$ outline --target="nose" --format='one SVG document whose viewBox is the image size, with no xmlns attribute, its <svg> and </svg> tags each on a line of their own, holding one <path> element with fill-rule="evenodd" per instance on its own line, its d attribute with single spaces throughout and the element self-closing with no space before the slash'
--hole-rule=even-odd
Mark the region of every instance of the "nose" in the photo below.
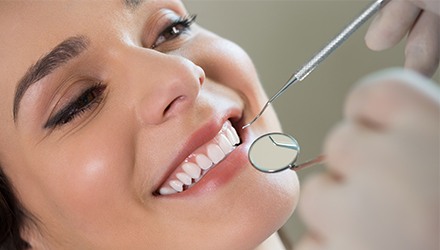
<svg viewBox="0 0 440 250">
<path fill-rule="evenodd" d="M 205 74 L 203 69 L 184 57 L 159 53 L 154 51 L 148 52 L 138 52 L 130 58 L 125 66 L 132 91 L 136 101 L 134 105 L 135 114 L 137 118 L 142 125 L 157 125 L 166 121 L 172 117 L 182 113 L 187 109 L 192 106 L 198 95 L 201 87 L 205 79 Z"/>
</svg>

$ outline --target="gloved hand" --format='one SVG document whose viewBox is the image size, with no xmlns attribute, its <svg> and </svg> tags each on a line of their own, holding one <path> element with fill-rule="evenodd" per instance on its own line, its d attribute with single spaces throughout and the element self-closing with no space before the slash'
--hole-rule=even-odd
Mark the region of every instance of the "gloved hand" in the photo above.
<svg viewBox="0 0 440 250">
<path fill-rule="evenodd" d="M 299 204 L 299 210 L 309 232 L 294 250 L 412 250 L 416 249 L 439 250 L 439 188 L 440 150 L 440 90 L 435 83 L 413 72 L 398 70 L 393 70 L 380 73 L 365 80 L 352 91 L 345 106 L 345 118 L 330 134 L 324 148 L 327 171 L 305 182 Z"/>
<path fill-rule="evenodd" d="M 440 55 L 440 0 L 391 0 L 378 14 L 372 22 L 365 38 L 368 47 L 374 50 L 380 51 L 391 47 L 397 44 L 408 33 L 405 51 L 405 67 L 415 70 L 427 76 L 431 76 L 438 67 Z"/>
</svg>

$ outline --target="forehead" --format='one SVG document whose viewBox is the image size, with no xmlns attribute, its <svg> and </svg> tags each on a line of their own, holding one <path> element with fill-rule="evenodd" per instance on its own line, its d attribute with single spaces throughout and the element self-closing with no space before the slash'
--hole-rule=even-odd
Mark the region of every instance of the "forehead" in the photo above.
<svg viewBox="0 0 440 250">
<path fill-rule="evenodd" d="M 29 66 L 50 49 L 67 37 L 81 33 L 92 33 L 92 30 L 99 31 L 102 23 L 109 19 L 105 13 L 112 13 L 117 6 L 115 2 L 106 1 L 105 4 L 100 4 L 96 1 L 86 2 L 87 1 L 71 2 L 67 3 L 63 1 L 33 1 L 31 2 L 13 1 L 0 2 L 0 45 L 1 70 L 7 68 L 10 76 L 23 72 L 21 65 L 25 65 Z M 94 19 L 93 26 L 89 23 Z M 3 84 L 5 79 L 1 79 Z"/>
</svg>

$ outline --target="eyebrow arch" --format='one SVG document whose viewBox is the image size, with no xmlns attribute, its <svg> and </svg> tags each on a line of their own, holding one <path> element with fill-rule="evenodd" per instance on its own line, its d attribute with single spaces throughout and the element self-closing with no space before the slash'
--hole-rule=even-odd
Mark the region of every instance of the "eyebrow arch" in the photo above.
<svg viewBox="0 0 440 250">
<path fill-rule="evenodd" d="M 79 55 L 88 48 L 89 40 L 84 36 L 76 36 L 68 38 L 59 44 L 53 49 L 48 53 L 37 61 L 34 65 L 30 66 L 22 78 L 20 79 L 16 88 L 13 106 L 13 112 L 14 122 L 16 122 L 20 103 L 25 93 L 32 85 L 48 75 L 58 68 Z"/>
<path fill-rule="evenodd" d="M 135 9 L 145 0 L 123 0 L 124 3 L 126 7 L 133 9 Z"/>
</svg>

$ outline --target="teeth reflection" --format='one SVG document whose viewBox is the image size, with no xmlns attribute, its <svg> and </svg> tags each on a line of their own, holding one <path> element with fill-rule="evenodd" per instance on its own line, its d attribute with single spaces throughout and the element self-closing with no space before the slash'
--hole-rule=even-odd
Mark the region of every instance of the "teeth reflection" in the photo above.
<svg viewBox="0 0 440 250">
<path fill-rule="evenodd" d="M 161 195 L 168 195 L 178 193 L 191 188 L 194 185 L 200 180 L 201 180 L 208 171 L 216 166 L 216 164 L 223 160 L 227 155 L 233 151 L 240 142 L 240 139 L 237 133 L 229 121 L 226 121 L 216 137 L 199 148 L 187 157 L 181 165 L 170 176 L 163 186 L 159 188 L 158 193 Z"/>
</svg>

